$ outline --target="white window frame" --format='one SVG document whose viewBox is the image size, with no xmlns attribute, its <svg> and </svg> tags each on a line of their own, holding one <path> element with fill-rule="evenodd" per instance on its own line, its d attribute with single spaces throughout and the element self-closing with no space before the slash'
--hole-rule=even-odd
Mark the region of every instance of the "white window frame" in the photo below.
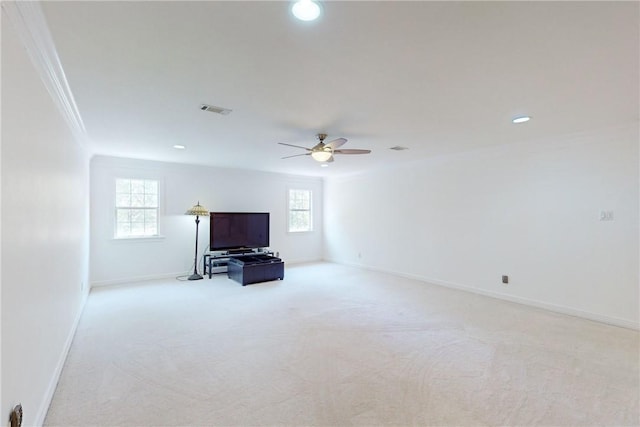
<svg viewBox="0 0 640 427">
<path fill-rule="evenodd" d="M 313 201 L 313 190 L 306 188 L 293 187 L 287 189 L 287 232 L 296 234 L 303 233 L 308 233 L 313 232 L 314 228 Z M 291 230 L 291 224 L 290 217 L 291 211 L 302 211 L 309 212 L 309 229 L 305 230 Z M 309 209 L 291 209 L 291 191 L 304 191 L 309 193 Z"/>
<path fill-rule="evenodd" d="M 118 176 L 113 179 L 112 192 L 113 239 L 117 241 L 151 240 L 156 239 L 161 239 L 164 237 L 160 234 L 161 230 L 161 219 L 162 197 L 162 180 L 156 177 L 136 176 Z M 157 185 L 157 202 L 155 208 L 141 208 L 144 209 L 155 209 L 156 213 L 156 234 L 140 235 L 118 235 L 118 220 L 117 215 L 118 209 L 123 209 L 117 205 L 117 184 L 118 180 L 131 180 L 154 181 Z M 130 207 L 130 209 L 141 209 L 137 207 Z"/>
</svg>

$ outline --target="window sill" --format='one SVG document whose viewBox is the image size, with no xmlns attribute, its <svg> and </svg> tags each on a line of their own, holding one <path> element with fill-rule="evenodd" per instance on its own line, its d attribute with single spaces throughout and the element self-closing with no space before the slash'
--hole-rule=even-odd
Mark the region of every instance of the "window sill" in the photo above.
<svg viewBox="0 0 640 427">
<path fill-rule="evenodd" d="M 161 241 L 165 239 L 165 236 L 161 235 L 157 235 L 155 236 L 144 236 L 122 237 L 115 237 L 111 239 L 111 241 L 118 242 L 142 242 L 157 241 Z"/>
</svg>

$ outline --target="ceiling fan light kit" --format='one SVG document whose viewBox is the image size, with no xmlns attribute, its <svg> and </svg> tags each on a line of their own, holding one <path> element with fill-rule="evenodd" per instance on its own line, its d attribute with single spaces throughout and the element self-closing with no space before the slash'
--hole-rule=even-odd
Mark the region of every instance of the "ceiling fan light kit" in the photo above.
<svg viewBox="0 0 640 427">
<path fill-rule="evenodd" d="M 328 134 L 320 134 L 316 135 L 319 141 L 315 146 L 311 148 L 285 143 L 279 143 L 277 144 L 303 149 L 307 151 L 307 153 L 294 155 L 283 157 L 283 159 L 294 157 L 309 155 L 315 160 L 322 163 L 327 162 L 334 162 L 334 154 L 369 154 L 372 150 L 356 149 L 338 149 L 348 141 L 344 138 L 339 138 L 325 144 L 324 141 Z"/>
<path fill-rule="evenodd" d="M 328 160 L 332 158 L 333 153 L 331 149 L 329 148 L 323 148 L 323 149 L 315 151 L 312 152 L 311 155 L 313 159 L 319 162 L 325 162 L 330 161 Z"/>
</svg>

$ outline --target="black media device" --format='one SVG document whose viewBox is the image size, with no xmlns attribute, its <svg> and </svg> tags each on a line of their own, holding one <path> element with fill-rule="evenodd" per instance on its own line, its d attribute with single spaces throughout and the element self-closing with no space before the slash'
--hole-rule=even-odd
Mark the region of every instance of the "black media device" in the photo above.
<svg viewBox="0 0 640 427">
<path fill-rule="evenodd" d="M 210 212 L 210 251 L 228 250 L 230 252 L 241 252 L 245 250 L 260 248 L 264 248 L 269 246 L 269 213 L 252 213 Z"/>
</svg>

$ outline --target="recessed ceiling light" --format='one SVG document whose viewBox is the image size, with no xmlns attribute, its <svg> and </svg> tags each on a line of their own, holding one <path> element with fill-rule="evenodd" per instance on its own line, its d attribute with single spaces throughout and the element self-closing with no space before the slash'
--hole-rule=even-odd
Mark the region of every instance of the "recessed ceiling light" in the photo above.
<svg viewBox="0 0 640 427">
<path fill-rule="evenodd" d="M 319 166 L 325 168 L 329 166 L 328 164 L 324 163 Z"/>
<path fill-rule="evenodd" d="M 519 116 L 512 119 L 512 123 L 517 124 L 526 122 L 530 120 L 531 118 L 528 116 Z"/>
<path fill-rule="evenodd" d="M 321 10 L 319 5 L 317 2 L 310 0 L 300 0 L 295 2 L 291 8 L 291 11 L 296 18 L 303 21 L 312 21 L 318 18 L 320 14 Z"/>
<path fill-rule="evenodd" d="M 176 144 L 177 145 L 173 145 L 174 150 L 175 149 L 184 150 L 186 147 L 184 145 Z"/>
</svg>

